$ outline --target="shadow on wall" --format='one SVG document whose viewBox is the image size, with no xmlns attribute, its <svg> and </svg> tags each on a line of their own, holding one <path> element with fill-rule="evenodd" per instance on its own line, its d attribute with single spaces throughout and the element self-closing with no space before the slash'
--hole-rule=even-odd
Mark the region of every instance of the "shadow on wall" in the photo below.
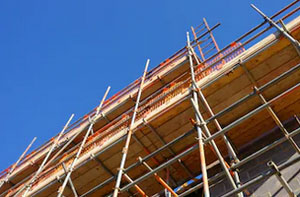
<svg viewBox="0 0 300 197">
<path fill-rule="evenodd" d="M 294 149 L 290 143 L 286 141 L 283 143 L 261 155 L 255 159 L 248 163 L 243 166 L 240 170 L 241 181 L 245 183 L 246 182 L 256 177 L 262 173 L 270 169 L 267 165 L 267 162 L 272 161 L 278 166 L 288 161 L 290 161 L 300 156 Z M 274 175 L 261 182 L 249 188 L 248 189 L 252 196 L 270 196 L 275 197 L 288 196 L 287 192 L 282 186 L 278 180 L 275 175 Z M 291 188 L 296 195 L 300 196 L 300 164 L 299 162 L 281 171 L 283 177 L 288 183 Z M 293 138 L 298 145 L 300 145 L 300 135 L 298 134 Z M 289 126 L 288 130 L 291 131 L 299 127 L 294 123 L 293 126 Z M 273 132 L 281 135 L 281 130 L 277 129 Z"/>
</svg>

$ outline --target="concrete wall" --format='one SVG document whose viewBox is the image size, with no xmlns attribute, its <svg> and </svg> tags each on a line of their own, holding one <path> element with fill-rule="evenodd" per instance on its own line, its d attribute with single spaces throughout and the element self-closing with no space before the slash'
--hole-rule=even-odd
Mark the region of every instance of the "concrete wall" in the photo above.
<svg viewBox="0 0 300 197">
<path fill-rule="evenodd" d="M 248 181 L 257 176 L 263 172 L 269 169 L 267 162 L 271 160 L 278 165 L 282 164 L 295 158 L 300 156 L 295 151 L 291 145 L 287 141 L 260 156 L 244 165 L 240 169 L 240 174 L 241 182 L 244 183 Z M 282 187 L 276 176 L 273 176 L 248 189 L 252 196 L 257 197 L 273 196 L 275 197 L 288 196 L 287 192 Z M 296 195 L 300 196 L 300 162 L 299 162 L 282 171 L 283 176 L 287 181 L 295 193 Z M 226 180 L 222 180 L 221 182 L 215 185 L 210 187 L 211 197 L 220 196 L 233 189 Z M 293 138 L 300 147 L 300 135 L 298 135 Z M 259 146 L 264 146 L 263 142 L 258 142 L 252 146 L 253 147 Z M 245 152 L 250 152 L 251 147 L 248 147 Z M 280 132 L 277 128 L 276 132 Z M 267 140 L 263 140 L 264 142 Z"/>
</svg>

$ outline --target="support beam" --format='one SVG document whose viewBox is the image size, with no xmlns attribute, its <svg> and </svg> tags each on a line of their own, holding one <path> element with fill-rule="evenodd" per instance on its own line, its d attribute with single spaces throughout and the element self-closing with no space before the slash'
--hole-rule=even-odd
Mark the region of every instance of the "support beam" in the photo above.
<svg viewBox="0 0 300 197">
<path fill-rule="evenodd" d="M 144 149 L 147 154 L 150 154 L 151 153 L 149 149 L 136 137 L 137 136 L 133 134 L 133 137 L 138 144 Z M 152 157 L 152 159 L 158 166 L 160 162 L 154 157 L 156 156 Z M 173 176 L 170 176 L 171 179 L 174 185 L 177 185 L 177 183 Z"/>
<path fill-rule="evenodd" d="M 140 99 L 142 90 L 144 85 L 144 81 L 146 76 L 147 71 L 150 60 L 148 59 L 146 63 L 145 69 L 142 77 L 140 86 L 137 97 L 137 101 L 136 101 L 134 110 L 130 125 L 128 129 L 127 137 L 124 148 L 123 147 L 122 153 L 123 153 L 122 157 L 118 174 L 115 186 L 114 191 L 113 197 L 117 197 L 119 192 L 121 181 L 125 164 L 129 147 L 133 130 L 132 132 L 134 121 L 135 123 L 135 119 L 137 112 Z"/>
<path fill-rule="evenodd" d="M 196 82 L 193 82 L 197 92 L 207 111 L 210 115 L 210 117 L 213 117 L 215 115 L 209 105 L 201 89 L 197 86 Z M 234 161 L 234 162 L 238 162 L 239 160 L 231 144 L 226 135 L 222 135 L 222 137 L 227 147 L 229 155 Z M 217 119 L 214 119 L 213 121 L 216 127 L 219 131 L 223 129 L 222 128 L 220 124 Z"/>
<path fill-rule="evenodd" d="M 228 137 L 224 134 L 222 137 L 227 147 L 229 155 L 231 159 L 231 164 L 233 164 L 239 162 L 239 160 L 232 146 L 232 145 L 228 139 Z M 215 115 L 214 114 L 207 101 L 204 95 L 201 90 L 197 85 L 196 82 L 193 82 L 195 87 L 197 88 L 197 92 L 204 105 L 206 109 L 210 115 L 211 117 Z M 237 185 L 237 187 L 240 187 L 241 185 L 239 176 L 238 171 L 234 170 L 233 172 L 234 176 L 234 180 Z M 219 131 L 223 129 L 222 128 L 220 124 L 217 119 L 214 119 L 214 122 L 216 127 Z M 241 193 L 238 195 L 243 196 L 243 194 Z"/>
<path fill-rule="evenodd" d="M 91 155 L 90 158 L 91 158 L 101 165 L 102 168 L 109 174 L 113 177 L 116 175 L 102 162 L 102 161 L 93 155 Z M 144 191 L 137 185 L 134 186 L 137 190 L 142 196 L 146 196 Z M 132 182 L 132 180 L 128 175 L 124 173 L 124 177 L 130 182 Z M 128 190 L 128 192 L 132 197 L 133 195 L 133 193 Z"/>
<path fill-rule="evenodd" d="M 209 143 L 212 145 L 214 152 L 215 152 L 218 159 L 219 160 L 222 167 L 225 173 L 227 178 L 231 184 L 231 185 L 235 190 L 237 187 L 237 186 L 232 176 L 229 171 L 229 166 L 226 165 L 226 162 L 222 156 L 213 138 Z M 191 103 L 192 101 L 193 108 L 199 120 L 198 122 L 206 132 L 206 135 L 209 137 L 211 137 L 211 135 L 209 130 L 197 106 L 196 103 L 192 97 L 191 99 Z"/>
<path fill-rule="evenodd" d="M 167 190 L 173 195 L 173 196 L 178 197 L 178 196 L 174 190 L 156 173 L 152 174 L 154 175 L 156 180 Z M 147 163 L 142 161 L 140 157 L 139 158 L 140 161 L 151 173 L 152 169 Z"/>
<path fill-rule="evenodd" d="M 191 53 L 192 55 L 192 51 L 189 47 L 190 51 L 189 49 L 190 66 L 192 83 L 192 90 L 193 98 L 191 98 L 191 99 L 195 113 L 197 123 L 200 123 L 200 126 L 196 125 L 196 127 L 202 127 L 206 133 L 207 137 L 210 137 L 211 135 L 209 130 L 199 110 L 199 107 L 197 94 L 195 90 L 197 89 L 200 90 L 196 85 L 196 82 L 194 72 L 194 67 L 193 63 L 191 59 L 192 58 Z M 229 167 L 230 166 L 226 166 L 226 163 L 219 150 L 214 140 L 213 140 L 210 142 L 216 155 L 219 160 L 222 167 L 226 174 L 229 181 L 234 189 L 238 188 L 235 182 L 228 169 Z M 223 135 L 222 135 L 224 140 L 225 140 L 226 145 L 227 144 L 229 145 L 229 148 L 232 148 L 230 144 L 228 144 L 229 143 L 226 137 Z M 189 34 L 187 34 L 188 46 L 189 46 Z M 235 154 L 233 150 L 234 149 L 232 149 L 233 153 L 231 154 Z M 241 194 L 239 194 L 239 196 L 244 196 Z"/>
<path fill-rule="evenodd" d="M 168 144 L 166 142 L 159 134 L 156 130 L 156 129 L 152 127 L 152 125 L 148 123 L 144 118 L 143 120 L 143 124 L 152 131 L 162 144 L 164 145 Z M 194 176 L 193 174 L 184 163 L 182 160 L 178 160 L 178 162 L 182 167 L 188 175 L 189 176 L 191 177 L 189 178 L 193 178 Z M 168 149 L 171 155 L 174 156 L 176 155 L 175 151 L 170 147 L 168 147 Z"/>
<path fill-rule="evenodd" d="M 71 189 L 75 197 L 78 197 L 78 194 L 72 181 L 70 177 L 68 181 L 69 186 Z M 67 172 L 67 168 L 65 164 L 66 163 L 62 163 L 63 168 L 65 172 L 66 175 L 68 171 Z"/>
</svg>

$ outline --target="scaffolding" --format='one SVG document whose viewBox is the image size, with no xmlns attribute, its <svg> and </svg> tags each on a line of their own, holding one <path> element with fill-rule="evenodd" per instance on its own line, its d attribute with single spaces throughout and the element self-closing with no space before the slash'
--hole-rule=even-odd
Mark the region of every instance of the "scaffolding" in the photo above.
<svg viewBox="0 0 300 197">
<path fill-rule="evenodd" d="M 196 191 L 207 197 L 212 196 L 211 188 L 222 182 L 229 183 L 229 189 L 220 196 L 248 196 L 252 194 L 251 186 L 256 185 L 270 177 L 275 176 L 288 196 L 297 196 L 282 173 L 284 169 L 300 163 L 300 149 L 294 137 L 300 133 L 300 122 L 298 117 L 300 112 L 300 46 L 298 41 L 300 37 L 300 17 L 296 16 L 300 8 L 298 0 L 291 3 L 270 17 L 253 5 L 250 5 L 265 21 L 220 50 L 213 33 L 220 23 L 210 27 L 206 19 L 197 27 L 191 27 L 193 41 L 187 31 L 187 45 L 153 69 L 147 72 L 150 60 L 146 62 L 145 69 L 142 76 L 122 90 L 106 100 L 110 87 L 106 91 L 98 107 L 70 125 L 73 114 L 60 133 L 25 157 L 26 153 L 33 142 L 27 148 L 18 161 L 0 174 L 0 196 L 77 196 L 168 196 L 187 196 Z M 293 148 L 298 157 L 281 164 L 269 160 L 263 164 L 269 168 L 247 182 L 241 178 L 240 169 L 248 163 L 285 142 Z M 267 135 L 271 141 L 260 147 L 253 147 L 253 152 L 242 154 L 243 147 L 248 148 Z M 280 133 L 272 137 L 273 128 L 278 129 Z M 292 130 L 287 128 L 287 121 L 292 125 Z"/>
</svg>

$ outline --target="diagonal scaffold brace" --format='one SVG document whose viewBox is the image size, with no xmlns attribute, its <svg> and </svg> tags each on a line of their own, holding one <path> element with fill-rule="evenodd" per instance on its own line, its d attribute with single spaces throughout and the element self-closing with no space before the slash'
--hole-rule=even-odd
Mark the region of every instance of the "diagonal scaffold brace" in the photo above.
<svg viewBox="0 0 300 197">
<path fill-rule="evenodd" d="M 33 176 L 29 181 L 29 182 L 22 187 L 14 196 L 15 197 L 19 196 L 19 194 L 21 194 L 25 189 L 25 191 L 22 195 L 22 197 L 28 196 L 27 195 L 27 194 L 30 190 L 33 184 L 37 179 L 38 177 L 45 167 L 46 163 L 51 155 L 52 152 L 54 151 L 58 144 L 60 139 L 62 136 L 64 132 L 68 127 L 69 123 L 70 123 L 74 116 L 74 114 L 72 114 L 67 122 L 57 137 L 53 142 L 52 146 L 50 147 L 48 152 L 43 161 L 36 172 Z"/>
<path fill-rule="evenodd" d="M 146 63 L 143 75 L 141 81 L 138 93 L 137 98 L 134 109 L 133 114 L 130 125 L 129 125 L 127 133 L 127 137 L 126 140 L 125 145 L 122 151 L 123 154 L 122 157 L 118 174 L 114 190 L 113 195 L 113 197 L 117 197 L 120 189 L 120 186 L 124 168 L 129 147 L 131 138 L 133 133 L 132 129 L 135 121 L 136 116 L 138 109 L 140 99 L 142 90 L 143 88 L 146 75 L 150 60 L 148 59 Z"/>
<path fill-rule="evenodd" d="M 98 107 L 97 108 L 95 115 L 91 118 L 90 119 L 90 124 L 88 129 L 81 144 L 75 157 L 68 169 L 67 174 L 61 187 L 59 188 L 57 197 L 61 197 L 67 184 L 69 181 L 71 175 L 78 159 L 85 144 L 89 135 L 93 129 L 93 127 L 96 122 L 96 120 L 98 116 L 106 98 L 110 89 L 110 87 L 109 85 Z"/>
<path fill-rule="evenodd" d="M 0 182 L 0 188 L 5 184 L 3 183 L 9 182 L 10 177 L 13 172 L 18 165 L 22 160 L 30 148 L 37 138 L 35 137 L 34 137 L 30 144 L 29 144 L 25 150 L 19 158 L 15 164 L 14 163 L 4 179 Z"/>
<path fill-rule="evenodd" d="M 175 197 L 179 197 L 178 196 L 174 190 L 156 173 L 153 174 L 156 180 L 169 192 Z M 144 160 L 143 162 L 141 157 L 138 158 L 141 164 L 142 163 L 151 173 L 152 169 Z"/>
</svg>

